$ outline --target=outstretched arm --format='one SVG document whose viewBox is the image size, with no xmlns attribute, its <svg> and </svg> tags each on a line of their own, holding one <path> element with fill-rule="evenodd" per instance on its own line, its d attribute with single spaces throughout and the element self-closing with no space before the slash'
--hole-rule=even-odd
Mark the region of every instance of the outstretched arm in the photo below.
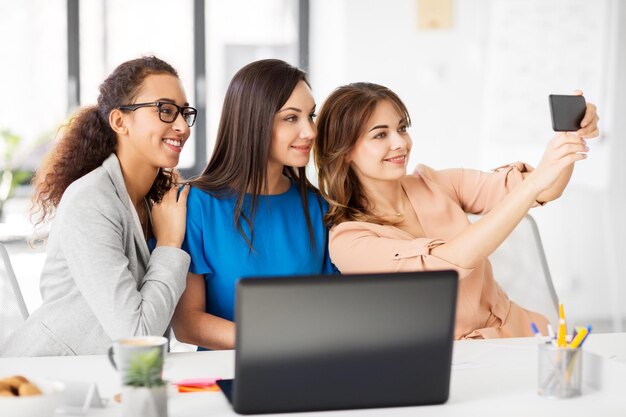
<svg viewBox="0 0 626 417">
<path fill-rule="evenodd" d="M 581 123 L 581 128 L 577 131 L 570 134 L 569 143 L 574 145 L 582 143 L 587 151 L 585 139 L 595 138 L 599 136 L 598 122 L 600 117 L 597 114 L 597 109 L 595 105 L 591 103 L 587 103 L 587 107 L 585 115 Z M 538 197 L 538 202 L 548 202 L 560 197 L 562 193 L 569 181 L 573 172 L 574 165 L 572 164 L 564 169 L 558 179 L 551 188 L 544 191 Z M 583 95 L 582 91 L 577 90 L 575 95 Z M 525 173 L 524 176 L 530 175 L 530 173 Z"/>
<path fill-rule="evenodd" d="M 548 145 L 543 158 L 538 167 L 530 173 L 504 196 L 499 196 L 497 191 L 472 177 L 467 188 L 462 182 L 457 187 L 461 192 L 462 198 L 457 201 L 461 206 L 470 204 L 476 210 L 485 203 L 472 203 L 464 200 L 485 199 L 498 201 L 488 204 L 488 211 L 484 207 L 478 211 L 486 213 L 479 221 L 467 227 L 456 236 L 445 241 L 433 236 L 411 240 L 386 237 L 385 226 L 361 222 L 350 222 L 336 226 L 331 232 L 330 249 L 332 260 L 342 272 L 385 271 L 405 271 L 427 269 L 443 269 L 452 268 L 459 271 L 461 279 L 469 273 L 494 251 L 517 225 L 543 192 L 552 188 L 562 176 L 564 170 L 568 169 L 577 161 L 585 158 L 586 146 L 581 143 L 571 143 L 570 135 L 562 133 L 555 136 Z M 479 194 L 468 189 L 476 188 Z M 574 141 L 583 141 L 576 137 Z"/>
<path fill-rule="evenodd" d="M 573 164 L 586 158 L 587 148 L 583 140 L 570 133 L 559 133 L 550 142 L 538 167 L 532 172 L 527 175 L 523 182 L 513 189 L 509 194 L 478 221 L 470 226 L 453 239 L 444 244 L 432 249 L 431 253 L 436 256 L 447 260 L 465 268 L 473 267 L 490 255 L 506 238 L 513 230 L 536 201 L 542 201 L 541 196 L 552 193 L 556 190 L 560 194 L 558 187 L 565 185 L 561 183 L 565 177 L 569 179 Z"/>
</svg>

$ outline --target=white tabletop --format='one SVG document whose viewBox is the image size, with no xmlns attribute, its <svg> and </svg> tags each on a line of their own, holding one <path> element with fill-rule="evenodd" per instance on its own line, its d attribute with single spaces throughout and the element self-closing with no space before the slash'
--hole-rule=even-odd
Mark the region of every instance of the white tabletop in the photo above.
<svg viewBox="0 0 626 417">
<path fill-rule="evenodd" d="M 505 339 L 455 342 L 450 394 L 450 400 L 444 405 L 294 414 L 298 416 L 348 417 L 353 415 L 366 416 L 455 416 L 463 415 L 499 416 L 626 416 L 626 402 L 622 400 L 626 389 L 626 334 L 592 334 L 586 343 L 583 370 L 584 389 L 581 397 L 563 400 L 545 399 L 537 395 L 537 339 L 531 338 Z M 46 378 L 92 382 L 96 382 L 102 397 L 110 398 L 120 390 L 118 377 L 105 356 L 84 356 L 80 357 L 0 358 L 0 375 L 19 373 L 31 378 Z M 234 370 L 234 351 L 216 351 L 209 352 L 171 353 L 167 359 L 163 377 L 170 381 L 198 377 L 211 377 L 232 378 Z M 178 394 L 172 387 L 169 408 L 169 417 L 220 416 L 236 415 L 221 392 Z M 111 402 L 107 408 L 90 410 L 89 416 L 118 416 L 119 403 Z"/>
</svg>

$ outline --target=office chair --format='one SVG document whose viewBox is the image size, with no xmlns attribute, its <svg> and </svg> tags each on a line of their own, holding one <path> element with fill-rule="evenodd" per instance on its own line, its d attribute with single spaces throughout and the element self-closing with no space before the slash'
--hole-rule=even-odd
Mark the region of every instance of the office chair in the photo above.
<svg viewBox="0 0 626 417">
<path fill-rule="evenodd" d="M 534 219 L 528 213 L 507 238 L 489 258 L 493 271 L 494 278 L 507 294 L 510 299 L 526 309 L 543 314 L 549 321 L 555 329 L 558 322 L 558 298 L 554 287 L 538 228 Z M 475 222 L 480 216 L 469 215 L 470 221 Z"/>
<path fill-rule="evenodd" d="M 12 267 L 9 255 L 4 245 L 0 242 L 0 341 L 3 340 L 28 318 L 29 314 L 18 283 Z"/>
</svg>

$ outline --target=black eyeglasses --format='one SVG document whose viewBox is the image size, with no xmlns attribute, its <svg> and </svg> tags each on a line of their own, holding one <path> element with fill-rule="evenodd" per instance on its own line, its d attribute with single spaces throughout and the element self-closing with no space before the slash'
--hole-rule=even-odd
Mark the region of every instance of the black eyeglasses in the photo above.
<svg viewBox="0 0 626 417">
<path fill-rule="evenodd" d="M 189 106 L 183 106 L 181 107 L 171 102 L 159 101 L 155 102 L 141 103 L 119 106 L 118 109 L 123 110 L 134 111 L 143 107 L 157 107 L 160 120 L 166 123 L 173 123 L 177 118 L 179 114 L 182 114 L 183 118 L 190 128 L 195 122 L 197 114 L 197 109 Z"/>
</svg>

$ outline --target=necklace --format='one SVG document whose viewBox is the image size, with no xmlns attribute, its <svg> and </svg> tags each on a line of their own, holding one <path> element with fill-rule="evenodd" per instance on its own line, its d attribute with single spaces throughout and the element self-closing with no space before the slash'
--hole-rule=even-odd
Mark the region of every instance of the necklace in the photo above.
<svg viewBox="0 0 626 417">
<path fill-rule="evenodd" d="M 384 214 L 392 214 L 389 212 L 391 212 L 397 217 L 402 217 L 404 214 L 404 203 L 401 209 L 397 209 L 392 206 L 390 206 L 390 210 L 385 210 Z"/>
<path fill-rule="evenodd" d="M 392 210 L 396 217 L 402 217 L 403 215 L 403 211 L 404 207 L 402 207 L 402 210 L 392 207 Z"/>
<path fill-rule="evenodd" d="M 400 217 L 404 216 L 405 204 L 405 199 L 406 195 L 403 191 L 402 197 L 399 203 L 401 204 L 400 208 L 397 208 L 390 204 L 388 209 L 386 210 L 385 211 L 387 215 L 390 215 L 392 212 L 395 217 Z"/>
</svg>

